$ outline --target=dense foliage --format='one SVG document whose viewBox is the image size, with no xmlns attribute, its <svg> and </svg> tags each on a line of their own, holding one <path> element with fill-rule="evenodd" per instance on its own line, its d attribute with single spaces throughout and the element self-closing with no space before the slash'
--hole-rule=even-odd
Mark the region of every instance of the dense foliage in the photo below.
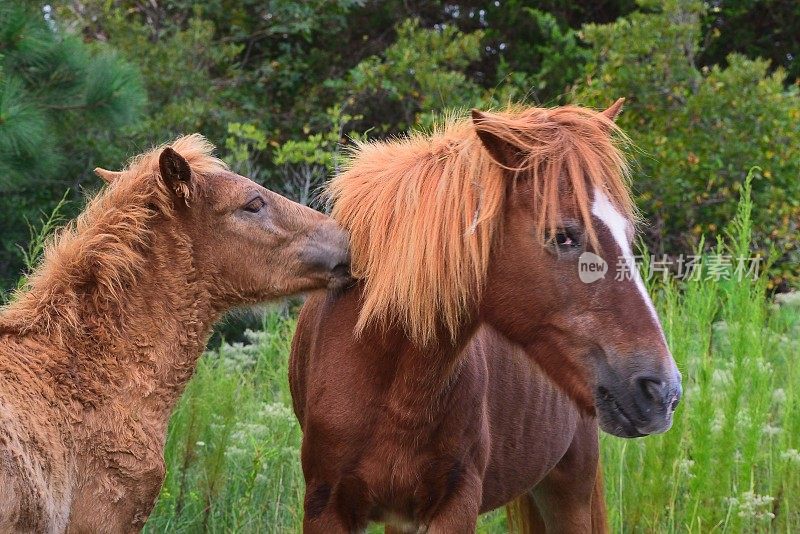
<svg viewBox="0 0 800 534">
<path fill-rule="evenodd" d="M 90 170 L 97 165 L 120 167 L 129 155 L 183 133 L 199 131 L 209 137 L 236 169 L 306 203 L 337 164 L 341 144 L 356 136 L 381 137 L 428 125 L 445 110 L 502 106 L 511 101 L 551 105 L 571 102 L 601 107 L 623 95 L 629 100 L 621 122 L 638 149 L 634 188 L 649 225 L 646 235 L 653 250 L 670 254 L 691 251 L 702 234 L 714 238 L 719 224 L 732 216 L 737 188 L 751 166 L 760 166 L 755 184 L 757 248 L 764 252 L 774 246 L 780 255 L 773 271 L 773 283 L 797 282 L 799 256 L 795 238 L 800 217 L 800 106 L 797 87 L 800 8 L 791 0 L 583 0 L 499 1 L 387 0 L 212 0 L 64 0 L 50 3 L 13 0 L 0 7 L 0 285 L 9 286 L 21 268 L 28 221 L 35 222 L 41 211 L 48 213 L 69 187 L 67 215 L 78 212 L 83 190 L 99 187 Z"/>
<path fill-rule="evenodd" d="M 797 85 L 786 88 L 786 72 L 781 67 L 770 73 L 769 61 L 730 54 L 724 66 L 699 67 L 696 58 L 701 51 L 700 4 L 677 0 L 665 0 L 662 13 L 634 13 L 609 25 L 589 25 L 583 29 L 584 40 L 592 46 L 592 53 L 585 70 L 585 79 L 577 91 L 576 101 L 600 107 L 617 95 L 631 95 L 620 123 L 641 150 L 634 184 L 638 203 L 651 225 L 648 232 L 653 251 L 662 253 L 695 248 L 701 236 L 715 238 L 726 221 L 734 216 L 739 188 L 751 166 L 759 166 L 754 185 L 756 243 L 764 254 L 773 246 L 782 256 L 774 274 L 790 278 L 796 275 L 800 256 L 797 241 L 800 222 L 800 94 Z"/>
<path fill-rule="evenodd" d="M 18 275 L 23 257 L 18 245 L 25 249 L 30 235 L 26 221 L 36 222 L 41 213 L 50 213 L 68 189 L 72 191 L 71 199 L 78 200 L 80 184 L 95 183 L 87 180 L 94 165 L 121 159 L 126 151 L 120 148 L 116 131 L 139 116 L 145 97 L 138 70 L 109 47 L 96 43 L 87 45 L 77 36 L 57 29 L 49 11 L 44 11 L 20 2 L 5 2 L 0 5 L 0 288 L 7 287 Z"/>
</svg>

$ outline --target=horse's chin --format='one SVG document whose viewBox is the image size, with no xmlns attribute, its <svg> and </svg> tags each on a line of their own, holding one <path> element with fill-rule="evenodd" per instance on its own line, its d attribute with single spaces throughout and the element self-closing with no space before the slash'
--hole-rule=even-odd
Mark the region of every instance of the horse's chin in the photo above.
<svg viewBox="0 0 800 534">
<path fill-rule="evenodd" d="M 607 393 L 596 397 L 596 409 L 598 422 L 600 427 L 604 432 L 618 437 L 627 438 L 633 438 L 642 437 L 648 435 L 647 433 L 642 433 L 637 426 L 633 423 L 623 407 L 618 403 L 614 397 Z"/>
<path fill-rule="evenodd" d="M 348 269 L 343 268 L 332 273 L 329 278 L 328 281 L 327 289 L 331 291 L 338 292 L 342 291 L 352 286 L 355 282 L 355 280 L 350 273 Z"/>
</svg>

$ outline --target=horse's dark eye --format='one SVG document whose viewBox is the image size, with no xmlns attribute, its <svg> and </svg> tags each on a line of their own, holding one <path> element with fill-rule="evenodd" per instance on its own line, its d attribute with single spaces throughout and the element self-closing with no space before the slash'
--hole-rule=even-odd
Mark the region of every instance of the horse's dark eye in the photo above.
<svg viewBox="0 0 800 534">
<path fill-rule="evenodd" d="M 552 237 L 552 242 L 556 248 L 563 250 L 570 249 L 574 249 L 580 247 L 581 244 L 580 233 L 570 228 L 565 228 L 557 231 Z"/>
<path fill-rule="evenodd" d="M 556 233 L 555 240 L 556 244 L 559 246 L 569 247 L 574 245 L 574 241 L 570 236 L 563 232 Z"/>
<path fill-rule="evenodd" d="M 265 205 L 264 199 L 259 198 L 255 198 L 242 208 L 243 210 L 251 213 L 258 213 Z"/>
</svg>

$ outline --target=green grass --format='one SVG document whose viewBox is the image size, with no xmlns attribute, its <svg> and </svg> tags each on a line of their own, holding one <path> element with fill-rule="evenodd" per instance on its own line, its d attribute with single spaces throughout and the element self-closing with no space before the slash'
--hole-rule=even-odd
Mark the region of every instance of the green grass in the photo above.
<svg viewBox="0 0 800 534">
<path fill-rule="evenodd" d="M 685 394 L 671 430 L 664 435 L 631 441 L 602 436 L 607 501 L 614 532 L 800 532 L 800 362 L 800 308 L 784 307 L 772 309 L 762 296 L 763 284 L 703 281 L 690 283 L 680 293 L 673 285 L 659 290 L 657 300 L 671 349 L 684 378 Z"/>
<path fill-rule="evenodd" d="M 299 462 L 300 430 L 292 411 L 287 376 L 288 353 L 294 321 L 276 314 L 267 316 L 262 332 L 247 332 L 251 345 L 224 345 L 201 359 L 196 373 L 171 420 L 166 451 L 167 477 L 156 507 L 146 527 L 148 532 L 293 532 L 301 524 L 303 483 Z"/>
<path fill-rule="evenodd" d="M 765 298 L 766 280 L 715 279 L 706 272 L 679 287 L 673 282 L 653 290 L 671 350 L 684 376 L 685 395 L 671 430 L 665 434 L 631 442 L 603 436 L 603 454 L 609 510 L 614 531 L 690 532 L 799 532 L 800 528 L 800 352 L 800 307 L 771 307 Z M 725 243 L 717 247 L 717 253 L 735 258 L 750 256 L 751 228 L 750 177 L 745 184 L 736 219 L 727 228 Z"/>
<path fill-rule="evenodd" d="M 669 281 L 652 288 L 670 346 L 683 374 L 685 393 L 672 429 L 667 434 L 630 441 L 603 435 L 602 450 L 608 511 L 613 532 L 763 532 L 800 533 L 800 302 L 777 307 L 764 297 L 766 281 L 708 280 L 705 271 L 699 279 L 683 282 Z M 274 314 L 266 316 L 262 331 L 248 333 L 251 345 L 225 345 L 201 358 L 197 372 L 171 420 L 166 451 L 167 477 L 161 496 L 145 530 L 152 532 L 296 532 L 301 528 L 303 483 L 299 462 L 300 431 L 292 413 L 287 381 L 287 361 L 294 319 Z M 735 257 L 750 255 L 750 207 L 747 183 L 737 219 L 729 226 L 726 241 L 717 251 Z M 497 512 L 481 518 L 479 532 L 505 532 L 504 514 Z"/>
<path fill-rule="evenodd" d="M 800 524 L 800 306 L 771 307 L 759 294 L 759 284 L 689 283 L 681 292 L 671 285 L 658 291 L 657 300 L 672 351 L 684 375 L 685 395 L 676 415 L 674 427 L 664 435 L 632 440 L 602 436 L 607 503 L 613 532 L 799 532 Z M 160 499 L 147 525 L 148 532 L 296 532 L 301 524 L 303 484 L 299 463 L 300 431 L 292 413 L 287 381 L 287 359 L 294 319 L 268 315 L 263 331 L 250 334 L 253 345 L 226 345 L 202 358 L 196 374 L 171 421 L 166 457 L 168 474 Z M 505 532 L 504 516 L 499 512 L 482 518 L 480 532 Z"/>
</svg>

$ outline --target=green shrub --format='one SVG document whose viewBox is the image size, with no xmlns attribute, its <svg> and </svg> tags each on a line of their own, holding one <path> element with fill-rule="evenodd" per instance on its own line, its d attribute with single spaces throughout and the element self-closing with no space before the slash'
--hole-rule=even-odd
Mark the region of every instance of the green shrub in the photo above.
<svg viewBox="0 0 800 534">
<path fill-rule="evenodd" d="M 701 234 L 713 237 L 708 242 L 713 246 L 721 225 L 735 216 L 739 185 L 752 164 L 761 167 L 753 184 L 755 204 L 753 229 L 755 245 L 764 253 L 773 246 L 782 254 L 772 270 L 774 284 L 787 280 L 798 282 L 800 254 L 797 243 L 800 220 L 800 103 L 797 87 L 784 88 L 785 73 L 780 68 L 770 75 L 767 61 L 735 55 L 728 57 L 728 67 L 698 68 L 696 64 L 701 38 L 700 15 L 704 9 L 700 1 L 664 0 L 656 13 L 636 12 L 611 24 L 586 26 L 582 34 L 593 50 L 582 87 L 576 93 L 578 103 L 603 107 L 620 97 L 628 98 L 620 123 L 640 149 L 634 183 L 637 202 L 651 223 L 647 237 L 656 253 L 690 252 L 698 245 Z"/>
<path fill-rule="evenodd" d="M 43 10 L 38 2 L 0 1 L 0 288 L 10 288 L 24 267 L 20 249 L 27 249 L 27 221 L 36 221 L 42 212 L 50 213 L 68 189 L 70 200 L 80 199 L 80 186 L 99 183 L 90 170 L 114 158 L 121 159 L 125 153 L 117 137 L 118 131 L 136 120 L 144 104 L 145 96 L 138 71 L 111 49 L 99 43 L 87 44 L 77 35 L 62 31 L 46 14 L 53 15 L 49 5 Z M 73 215 L 80 202 L 68 207 L 66 215 Z"/>
</svg>

